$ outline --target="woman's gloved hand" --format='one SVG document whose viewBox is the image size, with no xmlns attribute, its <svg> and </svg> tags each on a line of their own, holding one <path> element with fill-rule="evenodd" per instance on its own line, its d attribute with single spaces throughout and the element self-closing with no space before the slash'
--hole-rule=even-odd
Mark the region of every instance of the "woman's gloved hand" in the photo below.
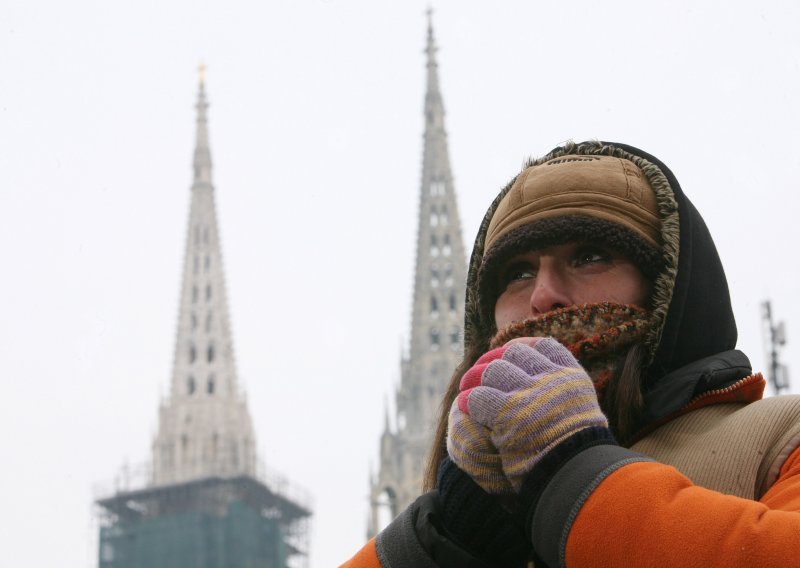
<svg viewBox="0 0 800 568">
<path fill-rule="evenodd" d="M 500 455 L 490 439 L 491 432 L 487 427 L 479 423 L 467 413 L 461 412 L 455 403 L 451 408 L 448 423 L 447 448 L 449 457 L 460 469 L 466 473 L 487 493 L 497 495 L 511 495 L 514 491 L 503 471 Z M 487 366 L 493 361 L 501 359 L 507 347 L 501 347 L 488 352 L 478 359 L 461 380 L 462 390 L 464 384 L 480 384 L 480 378 Z"/>
<path fill-rule="evenodd" d="M 568 350 L 552 338 L 528 338 L 513 341 L 484 355 L 462 378 L 459 395 L 451 408 L 447 445 L 452 460 L 488 492 L 503 493 L 508 489 L 497 477 L 498 455 L 502 471 L 515 492 L 519 492 L 526 476 L 546 454 L 561 442 L 584 429 L 596 427 L 607 429 L 608 423 L 599 406 L 594 386 L 590 378 Z"/>
</svg>

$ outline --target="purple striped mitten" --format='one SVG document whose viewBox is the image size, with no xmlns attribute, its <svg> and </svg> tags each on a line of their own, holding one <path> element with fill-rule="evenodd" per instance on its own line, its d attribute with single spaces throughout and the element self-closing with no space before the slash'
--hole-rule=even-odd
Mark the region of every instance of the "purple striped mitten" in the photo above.
<svg viewBox="0 0 800 568">
<path fill-rule="evenodd" d="M 520 343 L 507 344 L 501 358 L 491 361 L 482 371 L 479 382 L 466 374 L 461 383 L 461 392 L 451 408 L 450 423 L 471 419 L 477 424 L 489 430 L 492 445 L 497 449 L 504 473 L 514 490 L 519 492 L 525 477 L 546 454 L 561 442 L 582 430 L 594 427 L 608 428 L 607 419 L 600 410 L 594 386 L 590 378 L 568 350 L 551 337 L 539 341 L 533 347 Z"/>
<path fill-rule="evenodd" d="M 460 412 L 455 404 L 451 408 L 448 423 L 447 448 L 449 457 L 460 469 L 466 473 L 487 493 L 497 495 L 510 495 L 514 492 L 503 471 L 500 455 L 489 438 L 491 433 L 487 427 L 477 422 L 467 413 Z M 490 351 L 477 360 L 474 366 L 467 371 L 461 380 L 461 384 L 480 384 L 480 378 L 488 365 L 493 361 L 501 359 L 507 347 L 502 347 Z"/>
</svg>

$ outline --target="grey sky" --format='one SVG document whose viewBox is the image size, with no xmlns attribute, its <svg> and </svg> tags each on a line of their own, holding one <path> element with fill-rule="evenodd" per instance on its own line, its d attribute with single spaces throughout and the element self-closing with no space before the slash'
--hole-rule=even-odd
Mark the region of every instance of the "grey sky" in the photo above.
<svg viewBox="0 0 800 568">
<path fill-rule="evenodd" d="M 112 480 L 121 464 L 147 461 L 159 402 L 169 383 L 191 175 L 197 64 L 206 62 L 214 178 L 238 370 L 247 392 L 262 459 L 315 495 L 311 566 L 333 566 L 364 544 L 370 462 L 375 462 L 384 404 L 399 376 L 399 352 L 409 324 L 417 195 L 420 174 L 426 1 L 287 0 L 274 2 L 4 1 L 0 5 L 0 244 L 5 269 L 0 284 L 5 303 L 0 323 L 3 367 L 0 425 L 4 464 L 0 471 L 1 534 L 5 535 L 2 566 L 95 566 L 91 505 L 94 484 Z M 759 369 L 764 363 L 758 305 L 767 296 L 788 327 L 787 363 L 798 363 L 800 323 L 797 204 L 800 109 L 800 8 L 796 2 L 479 2 L 436 1 L 434 17 L 451 157 L 465 240 L 469 247 L 486 206 L 529 154 L 542 154 L 566 139 L 598 138 L 629 143 L 655 154 L 669 165 L 711 228 L 727 270 L 740 330 L 740 345 Z"/>
</svg>

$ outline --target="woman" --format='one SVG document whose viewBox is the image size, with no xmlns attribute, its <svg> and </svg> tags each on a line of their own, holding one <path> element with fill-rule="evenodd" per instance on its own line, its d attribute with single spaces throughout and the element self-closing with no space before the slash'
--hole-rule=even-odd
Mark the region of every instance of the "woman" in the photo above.
<svg viewBox="0 0 800 568">
<path fill-rule="evenodd" d="M 760 374 L 752 374 L 747 356 L 734 349 L 737 335 L 723 269 L 706 226 L 669 169 L 654 157 L 627 145 L 588 142 L 563 146 L 530 163 L 498 196 L 484 218 L 473 251 L 468 275 L 464 357 L 446 393 L 426 478 L 427 492 L 354 557 L 346 566 L 524 566 L 531 558 L 537 566 L 800 566 L 800 397 L 761 398 L 765 384 Z"/>
</svg>

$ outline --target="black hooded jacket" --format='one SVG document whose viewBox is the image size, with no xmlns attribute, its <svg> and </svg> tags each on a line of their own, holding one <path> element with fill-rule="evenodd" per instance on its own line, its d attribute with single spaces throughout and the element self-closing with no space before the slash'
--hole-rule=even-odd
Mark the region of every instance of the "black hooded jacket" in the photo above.
<svg viewBox="0 0 800 568">
<path fill-rule="evenodd" d="M 632 146 L 616 143 L 602 143 L 640 157 L 657 166 L 667 179 L 678 207 L 679 231 L 679 249 L 676 275 L 667 314 L 653 360 L 649 368 L 645 393 L 645 414 L 642 427 L 662 419 L 684 407 L 692 400 L 706 391 L 727 387 L 752 373 L 749 361 L 743 353 L 733 350 L 737 340 L 737 328 L 731 305 L 727 281 L 716 247 L 705 223 L 698 211 L 685 195 L 671 170 L 657 158 Z"/>
</svg>

